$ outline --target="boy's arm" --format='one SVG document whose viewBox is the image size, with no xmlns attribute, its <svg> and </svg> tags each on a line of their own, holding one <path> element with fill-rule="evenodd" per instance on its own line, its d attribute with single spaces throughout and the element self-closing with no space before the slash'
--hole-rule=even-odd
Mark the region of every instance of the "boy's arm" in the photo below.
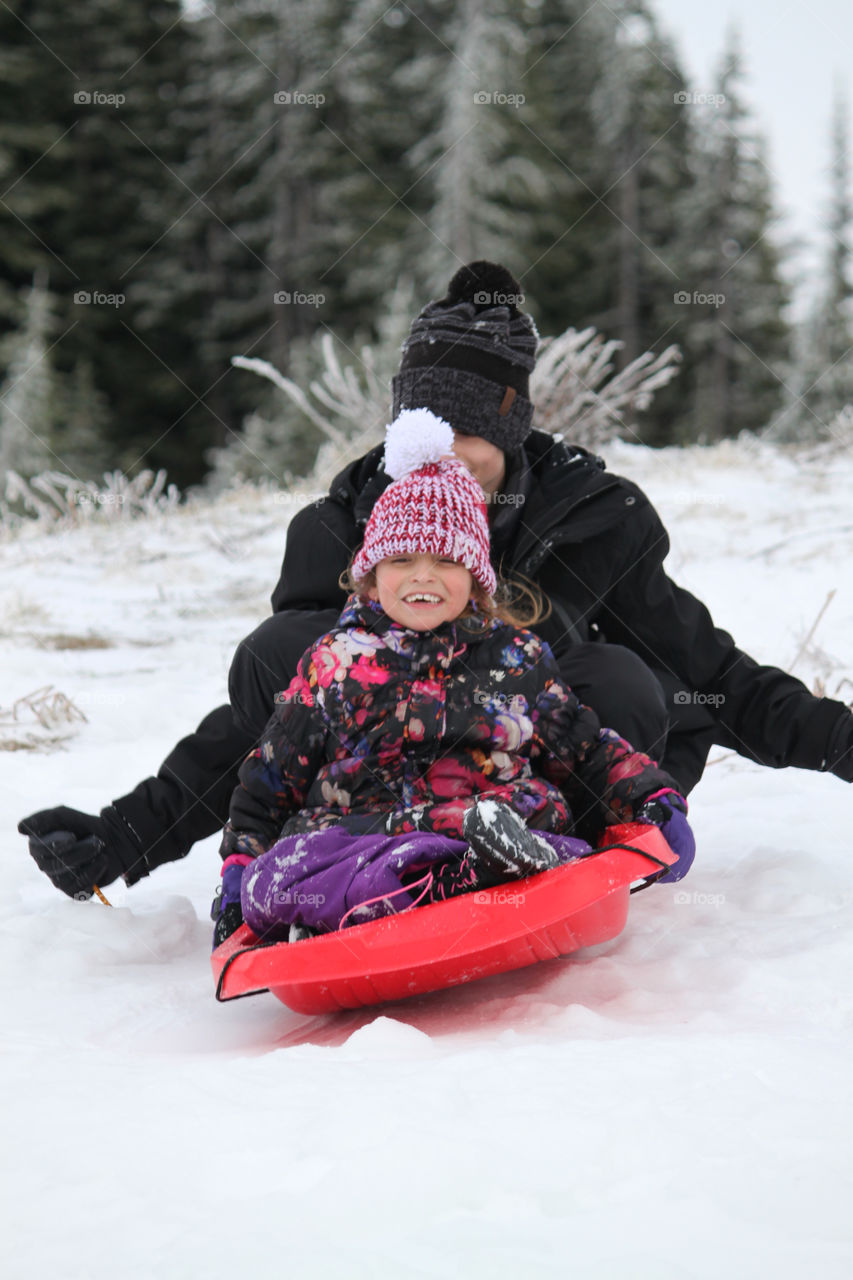
<svg viewBox="0 0 853 1280">
<path fill-rule="evenodd" d="M 548 646 L 543 644 L 539 665 L 543 682 L 532 711 L 534 734 L 533 758 L 538 758 L 540 772 L 563 791 L 568 800 L 578 834 L 594 840 L 605 826 L 632 820 L 650 795 L 666 787 L 678 791 L 676 782 L 646 754 L 638 751 L 612 730 L 601 727 L 594 709 L 582 704 L 561 678 Z"/>
<path fill-rule="evenodd" d="M 347 593 L 337 581 L 362 538 L 349 510 L 330 497 L 305 507 L 294 516 L 289 525 L 280 576 L 271 598 L 273 613 L 293 608 L 319 610 L 334 608 L 339 613 L 345 602 Z"/>
<path fill-rule="evenodd" d="M 223 833 L 220 851 L 222 859 L 238 852 L 255 857 L 269 849 L 279 837 L 286 817 L 302 808 L 322 762 L 329 732 L 316 704 L 315 693 L 317 688 L 312 649 L 300 660 L 297 672 L 286 691 L 277 696 L 275 709 L 257 746 L 245 759 L 239 770 L 239 783 L 232 795 L 228 822 Z"/>
<path fill-rule="evenodd" d="M 774 665 L 761 664 L 736 646 L 730 633 L 716 626 L 706 605 L 668 577 L 663 564 L 671 543 L 660 518 L 638 489 L 634 491 L 646 503 L 638 508 L 643 536 L 629 544 L 623 539 L 623 564 L 614 551 L 609 565 L 613 584 L 604 594 L 598 620 L 608 641 L 631 648 L 652 668 L 668 673 L 680 686 L 685 697 L 702 693 L 706 711 L 719 723 L 717 742 L 770 768 L 793 767 L 832 772 L 846 781 L 853 781 L 853 715 L 842 702 L 814 696 L 802 682 Z M 608 555 L 604 545 L 599 554 Z"/>
<path fill-rule="evenodd" d="M 663 789 L 678 792 L 678 783 L 643 752 L 637 751 L 624 739 L 608 728 L 601 728 L 597 740 L 587 755 L 579 761 L 565 789 L 576 823 L 582 831 L 585 826 L 599 834 L 604 827 L 635 820 L 646 799 Z"/>
</svg>

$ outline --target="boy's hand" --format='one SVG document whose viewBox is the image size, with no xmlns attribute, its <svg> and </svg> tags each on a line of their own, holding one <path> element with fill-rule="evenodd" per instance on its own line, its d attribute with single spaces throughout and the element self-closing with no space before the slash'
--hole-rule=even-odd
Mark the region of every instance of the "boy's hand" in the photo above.
<svg viewBox="0 0 853 1280">
<path fill-rule="evenodd" d="M 141 851 L 127 825 L 112 806 L 107 806 L 98 817 L 63 806 L 31 814 L 18 824 L 18 831 L 29 838 L 29 851 L 38 866 L 57 888 L 70 897 L 81 899 L 92 897 L 94 884 L 107 885 L 123 875 L 132 883 L 147 873 L 148 869 Z"/>
</svg>

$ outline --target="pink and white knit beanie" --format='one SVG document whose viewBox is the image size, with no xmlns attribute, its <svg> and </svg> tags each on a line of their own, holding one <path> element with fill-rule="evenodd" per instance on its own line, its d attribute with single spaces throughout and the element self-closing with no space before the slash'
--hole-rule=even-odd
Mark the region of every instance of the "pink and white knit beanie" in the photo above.
<svg viewBox="0 0 853 1280">
<path fill-rule="evenodd" d="M 384 469 L 393 481 L 379 497 L 368 520 L 363 544 L 353 562 L 354 577 L 362 578 L 383 559 L 398 555 L 430 554 L 438 558 L 450 558 L 464 565 L 489 595 L 494 595 L 497 583 L 490 559 L 490 538 L 483 489 L 461 461 L 452 456 L 453 431 L 450 425 L 426 408 L 404 409 L 386 429 Z"/>
</svg>

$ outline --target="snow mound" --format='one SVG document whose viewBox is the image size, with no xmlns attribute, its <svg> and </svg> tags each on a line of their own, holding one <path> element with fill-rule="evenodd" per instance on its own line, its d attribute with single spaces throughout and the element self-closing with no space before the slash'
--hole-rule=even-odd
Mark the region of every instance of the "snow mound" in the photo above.
<svg viewBox="0 0 853 1280">
<path fill-rule="evenodd" d="M 340 1053 L 351 1060 L 384 1061 L 418 1060 L 436 1051 L 431 1037 L 416 1027 L 387 1016 L 378 1016 L 367 1025 L 355 1030 Z"/>
<path fill-rule="evenodd" d="M 209 932 L 206 925 L 201 926 L 192 903 L 186 897 L 170 896 L 160 906 L 146 910 L 105 906 L 96 899 L 83 903 L 59 899 L 37 914 L 7 915 L 0 943 L 33 973 L 63 975 L 103 974 L 107 969 L 114 969 L 116 978 L 122 969 L 140 965 L 163 965 L 197 950 L 200 926 L 205 936 Z"/>
</svg>

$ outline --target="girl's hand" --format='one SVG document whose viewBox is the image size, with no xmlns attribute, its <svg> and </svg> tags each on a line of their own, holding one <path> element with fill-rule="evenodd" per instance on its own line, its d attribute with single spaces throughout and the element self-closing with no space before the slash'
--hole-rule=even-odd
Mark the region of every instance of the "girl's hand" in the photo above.
<svg viewBox="0 0 853 1280">
<path fill-rule="evenodd" d="M 211 919 L 215 921 L 213 944 L 214 950 L 243 924 L 243 915 L 241 903 L 241 889 L 244 870 L 250 859 L 246 858 L 245 862 L 229 859 L 222 869 L 222 879 L 211 908 Z"/>
<path fill-rule="evenodd" d="M 675 883 L 686 875 L 694 860 L 696 848 L 694 835 L 687 821 L 687 800 L 674 790 L 667 789 L 648 797 L 636 815 L 636 820 L 659 826 L 662 834 L 671 848 L 678 856 L 678 860 L 656 883 Z"/>
</svg>

